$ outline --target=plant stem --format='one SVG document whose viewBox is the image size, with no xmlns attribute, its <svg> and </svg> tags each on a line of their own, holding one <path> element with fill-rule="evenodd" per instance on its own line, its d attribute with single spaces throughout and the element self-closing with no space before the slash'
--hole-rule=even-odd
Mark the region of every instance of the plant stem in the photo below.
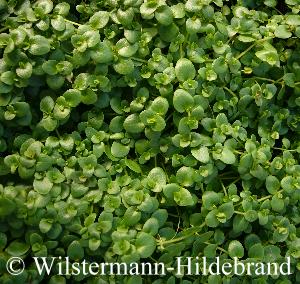
<svg viewBox="0 0 300 284">
<path fill-rule="evenodd" d="M 58 130 L 59 129 L 55 129 L 55 131 L 58 137 L 61 139 L 61 136 Z"/>
<path fill-rule="evenodd" d="M 170 120 L 173 116 L 173 113 L 172 113 L 166 118 L 165 122 L 169 121 L 169 118 Z"/>
<path fill-rule="evenodd" d="M 77 23 L 73 21 L 66 19 L 64 19 L 65 21 L 74 25 L 78 26 L 82 26 L 82 24 Z"/>
<path fill-rule="evenodd" d="M 296 149 L 287 149 L 276 147 L 272 147 L 273 149 L 285 151 L 294 152 L 298 150 Z"/>
<path fill-rule="evenodd" d="M 227 188 L 232 184 L 234 184 L 240 180 L 241 178 L 240 177 L 236 177 L 236 178 L 231 184 L 227 186 Z M 234 178 L 233 176 L 232 178 Z"/>
<path fill-rule="evenodd" d="M 157 243 L 161 245 L 169 244 L 181 241 L 196 234 L 196 232 L 193 232 L 193 233 L 180 237 L 164 241 L 160 240 L 157 240 Z M 204 223 L 200 225 L 199 232 L 200 230 L 200 229 L 204 227 L 207 224 L 205 223 Z"/>
<path fill-rule="evenodd" d="M 265 81 L 266 81 L 274 83 L 277 81 L 268 78 L 258 77 L 256 76 L 252 78 L 260 80 Z"/>
<path fill-rule="evenodd" d="M 4 27 L 0 29 L 0 33 L 5 31 L 9 29 L 8 27 Z"/>
<path fill-rule="evenodd" d="M 271 198 L 273 197 L 273 195 L 270 195 L 266 196 L 257 200 L 257 202 L 261 202 Z M 284 190 L 280 190 L 279 192 L 278 190 L 278 193 L 282 193 L 283 191 Z"/>
<path fill-rule="evenodd" d="M 234 211 L 234 213 L 241 215 L 245 215 L 245 213 L 238 211 Z"/>
<path fill-rule="evenodd" d="M 224 86 L 223 88 L 233 96 L 236 97 L 237 96 L 233 91 L 228 88 L 229 87 Z"/>
<path fill-rule="evenodd" d="M 220 180 L 221 185 L 224 192 L 225 196 L 228 196 L 226 189 L 222 181 Z"/>
<path fill-rule="evenodd" d="M 237 61 L 238 60 L 248 52 L 254 47 L 256 46 L 254 45 L 258 44 L 256 42 L 250 46 L 236 57 Z"/>
<path fill-rule="evenodd" d="M 228 251 L 218 246 L 217 245 L 217 249 L 227 254 L 228 254 Z M 204 242 L 204 244 L 209 245 L 210 245 L 212 244 L 208 242 Z"/>
<path fill-rule="evenodd" d="M 245 50 L 236 57 L 237 61 L 238 60 L 248 52 L 260 42 L 263 41 L 270 39 L 268 38 L 262 38 L 264 39 L 257 40 Z"/>
<path fill-rule="evenodd" d="M 140 58 L 132 57 L 131 58 L 131 59 L 142 63 L 148 63 L 148 61 Z"/>
<path fill-rule="evenodd" d="M 273 197 L 273 195 L 268 195 L 266 196 L 256 200 L 258 202 L 262 202 L 269 199 Z M 235 206 L 239 206 L 242 205 L 242 201 L 236 204 L 235 205 Z M 281 190 L 276 193 L 281 193 L 284 191 L 282 190 Z"/>
</svg>

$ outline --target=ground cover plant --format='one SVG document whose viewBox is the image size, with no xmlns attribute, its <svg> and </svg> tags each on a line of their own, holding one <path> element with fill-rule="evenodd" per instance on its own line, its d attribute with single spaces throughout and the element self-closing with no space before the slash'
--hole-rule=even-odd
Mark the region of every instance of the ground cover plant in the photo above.
<svg viewBox="0 0 300 284">
<path fill-rule="evenodd" d="M 300 206 L 300 139 L 300 29 L 300 0 L 189 0 L 185 1 L 161 0 L 56 1 L 0 0 L 0 221 L 0 283 L 98 283 L 153 283 L 158 284 L 189 283 L 266 283 L 287 284 L 300 283 Z M 177 256 L 214 258 L 219 255 L 222 261 L 232 261 L 235 256 L 242 261 L 282 262 L 287 255 L 291 257 L 292 274 L 287 276 L 190 275 L 142 276 L 89 275 L 59 276 L 55 267 L 50 275 L 39 275 L 33 261 L 34 256 L 69 256 L 72 261 L 121 262 L 162 262 L 172 268 Z M 26 270 L 16 277 L 6 271 L 6 262 L 11 256 L 23 258 Z"/>
</svg>

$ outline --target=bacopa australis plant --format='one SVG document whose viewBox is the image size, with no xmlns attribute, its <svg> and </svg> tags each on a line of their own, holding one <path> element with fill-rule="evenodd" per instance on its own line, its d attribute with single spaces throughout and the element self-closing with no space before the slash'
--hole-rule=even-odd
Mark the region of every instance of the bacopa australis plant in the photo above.
<svg viewBox="0 0 300 284">
<path fill-rule="evenodd" d="M 0 226 L 0 283 L 79 283 L 98 284 L 102 283 L 209 284 L 265 283 L 286 284 L 300 283 L 300 167 L 299 163 L 300 143 L 300 0 L 186 0 L 112 0 L 102 1 L 0 0 Z M 50 275 L 38 273 L 32 257 L 69 257 L 71 261 L 122 262 L 161 262 L 172 268 L 176 257 L 219 257 L 223 261 L 231 261 L 236 257 L 242 261 L 280 262 L 290 255 L 292 274 L 287 276 L 277 275 L 187 275 L 179 276 L 172 273 L 160 277 L 132 275 L 59 275 L 55 266 Z M 9 275 L 4 264 L 12 257 L 21 257 L 26 265 L 25 271 L 17 276 Z"/>
</svg>

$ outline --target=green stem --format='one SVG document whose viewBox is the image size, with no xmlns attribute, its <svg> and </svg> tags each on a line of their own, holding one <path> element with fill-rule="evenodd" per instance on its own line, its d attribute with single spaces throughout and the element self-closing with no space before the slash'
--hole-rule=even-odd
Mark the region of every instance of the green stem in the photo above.
<svg viewBox="0 0 300 284">
<path fill-rule="evenodd" d="M 283 84 L 284 83 L 283 78 L 284 77 L 279 78 L 278 80 L 274 81 L 275 84 L 279 83 L 277 84 Z"/>
<path fill-rule="evenodd" d="M 281 15 L 283 15 L 282 12 L 275 7 L 272 7 L 273 9 Z"/>
<path fill-rule="evenodd" d="M 223 88 L 233 96 L 236 97 L 236 95 L 233 91 L 228 88 L 229 87 L 224 86 Z"/>
<path fill-rule="evenodd" d="M 259 80 L 266 81 L 274 83 L 277 81 L 268 78 L 258 77 L 256 76 L 252 78 Z"/>
<path fill-rule="evenodd" d="M 230 171 L 228 172 L 227 172 L 219 174 L 219 178 L 220 176 L 229 175 L 230 174 L 231 175 L 235 173 L 236 172 Z"/>
<path fill-rule="evenodd" d="M 167 214 L 172 217 L 178 218 L 180 216 L 170 213 Z"/>
<path fill-rule="evenodd" d="M 193 233 L 189 234 L 184 236 L 172 239 L 164 241 L 163 241 L 160 239 L 161 240 L 157 240 L 157 243 L 161 245 L 169 244 L 178 242 L 183 240 L 196 234 L 196 232 Z M 199 232 L 200 230 L 200 229 L 204 227 L 206 224 L 207 223 L 202 223 L 204 224 L 200 225 Z"/>
<path fill-rule="evenodd" d="M 169 179 L 169 175 L 168 177 L 167 173 L 164 163 L 161 163 L 161 167 L 162 167 L 165 173 L 168 184 L 170 180 Z M 164 157 L 164 156 L 163 155 L 163 157 Z"/>
<path fill-rule="evenodd" d="M 240 180 L 241 180 L 241 177 L 237 177 L 231 184 L 227 186 L 227 188 L 232 184 L 234 184 Z"/>
<path fill-rule="evenodd" d="M 65 21 L 74 25 L 78 26 L 82 26 L 82 24 L 77 23 L 73 21 L 66 19 L 64 19 Z"/>
<path fill-rule="evenodd" d="M 172 113 L 166 118 L 165 122 L 168 122 L 170 118 L 171 119 L 173 117 L 173 113 Z"/>
<path fill-rule="evenodd" d="M 247 53 L 254 47 L 259 43 L 263 41 L 270 39 L 268 38 L 264 38 L 256 41 L 245 50 L 236 57 L 237 61 L 238 60 L 242 57 Z"/>
<path fill-rule="evenodd" d="M 181 43 L 179 48 L 180 50 L 180 58 L 183 58 L 184 57 L 182 44 Z"/>
<path fill-rule="evenodd" d="M 225 196 L 228 196 L 226 189 L 222 181 L 220 180 L 222 188 L 224 192 Z"/>
<path fill-rule="evenodd" d="M 269 199 L 273 197 L 273 195 L 268 195 L 266 196 L 256 200 L 258 202 L 262 202 Z M 236 204 L 235 205 L 235 206 L 239 206 L 242 205 L 242 201 Z M 281 193 L 284 191 L 282 190 L 281 190 L 276 193 Z"/>
<path fill-rule="evenodd" d="M 9 29 L 8 27 L 4 27 L 0 29 L 0 33 L 1 33 Z"/>
<path fill-rule="evenodd" d="M 55 129 L 55 131 L 58 137 L 61 139 L 61 136 L 58 130 L 59 129 Z"/>
<path fill-rule="evenodd" d="M 148 63 L 148 61 L 140 58 L 132 57 L 131 58 L 131 59 L 142 63 Z"/>
<path fill-rule="evenodd" d="M 279 150 L 292 152 L 296 152 L 298 150 L 296 149 L 287 149 L 276 147 L 271 147 L 274 149 Z"/>
<path fill-rule="evenodd" d="M 245 215 L 245 213 L 243 212 L 238 211 L 234 211 L 234 213 L 241 215 Z"/>
<path fill-rule="evenodd" d="M 261 202 L 271 198 L 273 197 L 273 195 L 270 195 L 266 196 L 257 200 L 257 202 Z M 276 193 L 281 193 L 284 191 L 282 190 L 281 190 Z"/>
<path fill-rule="evenodd" d="M 256 42 L 250 46 L 236 57 L 237 61 L 238 60 L 251 50 L 254 46 L 255 47 L 257 43 Z"/>
<path fill-rule="evenodd" d="M 230 38 L 229 38 L 225 44 L 229 44 L 230 42 L 236 38 L 237 34 L 234 35 Z"/>
<path fill-rule="evenodd" d="M 217 249 L 227 254 L 229 254 L 227 250 L 226 250 L 221 247 L 217 246 Z M 204 244 L 209 245 L 210 245 L 212 244 L 208 242 L 204 242 Z"/>
</svg>

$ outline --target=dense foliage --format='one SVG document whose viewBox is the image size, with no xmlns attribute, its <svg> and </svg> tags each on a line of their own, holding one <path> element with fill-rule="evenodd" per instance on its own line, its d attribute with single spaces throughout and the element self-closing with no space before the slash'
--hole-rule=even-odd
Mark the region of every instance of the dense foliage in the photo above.
<svg viewBox="0 0 300 284">
<path fill-rule="evenodd" d="M 0 283 L 7 283 L 151 283 L 160 284 L 185 283 L 274 283 L 279 284 L 300 283 L 300 167 L 299 162 L 300 138 L 300 4 L 299 0 L 189 0 L 185 1 L 161 0 L 54 1 L 0 0 L 0 51 L 0 249 Z M 176 256 L 220 257 L 228 261 L 236 256 L 245 261 L 283 261 L 284 257 L 291 256 L 293 274 L 289 276 L 175 276 L 171 273 L 164 277 L 114 276 L 75 276 L 39 275 L 33 264 L 32 256 L 69 256 L 71 260 L 106 262 L 159 261 L 173 267 Z M 21 256 L 26 264 L 26 271 L 15 278 L 6 272 L 5 263 L 10 256 Z"/>
</svg>

